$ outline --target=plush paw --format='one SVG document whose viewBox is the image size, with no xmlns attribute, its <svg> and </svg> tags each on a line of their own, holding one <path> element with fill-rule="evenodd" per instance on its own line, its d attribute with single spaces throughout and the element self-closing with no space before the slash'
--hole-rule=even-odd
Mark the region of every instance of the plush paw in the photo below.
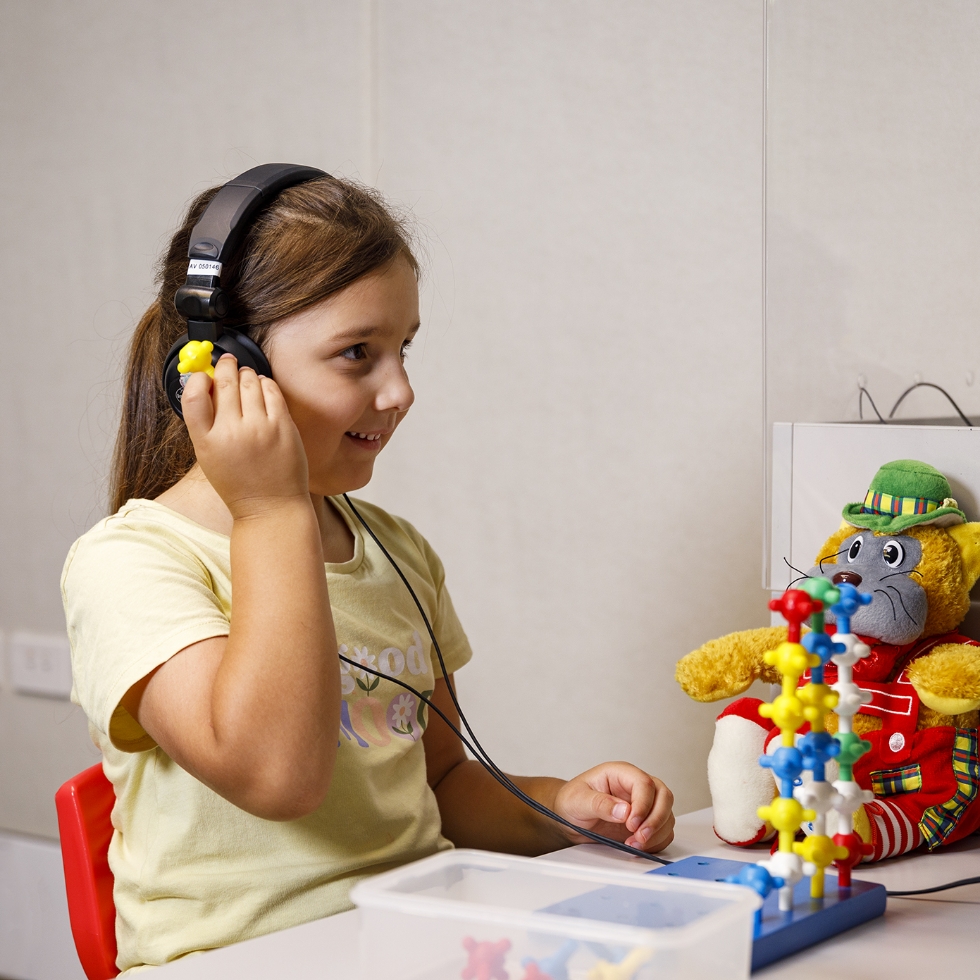
<svg viewBox="0 0 980 980">
<path fill-rule="evenodd" d="M 773 681 L 779 679 L 763 661 L 763 654 L 786 639 L 786 627 L 769 627 L 734 633 L 710 641 L 681 659 L 676 666 L 675 677 L 685 692 L 695 700 L 706 702 L 716 701 L 741 694 L 758 678 Z"/>
<path fill-rule="evenodd" d="M 770 804 L 776 791 L 776 786 L 770 770 L 759 767 L 758 759 L 763 754 L 770 727 L 758 714 L 759 698 L 741 698 L 727 707 L 717 719 L 714 741 L 708 759 L 708 776 L 714 813 L 714 831 L 719 838 L 727 843 L 744 846 L 770 838 L 776 833 L 771 826 L 758 817 L 758 808 Z"/>
</svg>

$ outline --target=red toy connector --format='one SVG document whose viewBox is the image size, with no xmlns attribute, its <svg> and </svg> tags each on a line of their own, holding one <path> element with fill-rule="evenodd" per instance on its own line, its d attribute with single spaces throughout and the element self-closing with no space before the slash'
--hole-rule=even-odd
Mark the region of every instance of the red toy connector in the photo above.
<svg viewBox="0 0 980 980">
<path fill-rule="evenodd" d="M 788 622 L 788 641 L 792 643 L 800 643 L 801 626 L 812 614 L 823 610 L 823 603 L 813 598 L 804 591 L 796 589 L 787 589 L 779 599 L 772 599 L 769 603 L 770 610 L 780 613 Z"/>
<path fill-rule="evenodd" d="M 851 886 L 851 869 L 861 862 L 862 858 L 873 851 L 873 846 L 864 842 L 858 833 L 853 832 L 846 834 L 835 834 L 832 840 L 836 846 L 845 847 L 848 852 L 847 858 L 833 861 L 838 871 L 838 888 L 847 888 Z"/>
</svg>

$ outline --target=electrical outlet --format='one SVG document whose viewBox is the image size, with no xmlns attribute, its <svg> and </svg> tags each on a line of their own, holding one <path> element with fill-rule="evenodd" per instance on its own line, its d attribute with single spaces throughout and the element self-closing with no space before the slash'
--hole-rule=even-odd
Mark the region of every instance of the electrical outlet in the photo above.
<svg viewBox="0 0 980 980">
<path fill-rule="evenodd" d="M 15 692 L 64 699 L 71 697 L 72 681 L 70 647 L 67 637 L 57 634 L 40 634 L 24 632 L 18 632 L 11 635 L 6 645 L 7 657 L 7 678 Z"/>
</svg>

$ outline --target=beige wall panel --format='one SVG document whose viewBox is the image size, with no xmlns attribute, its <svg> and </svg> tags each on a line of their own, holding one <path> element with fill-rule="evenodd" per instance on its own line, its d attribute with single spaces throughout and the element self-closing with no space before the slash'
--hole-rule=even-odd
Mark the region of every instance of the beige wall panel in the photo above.
<svg viewBox="0 0 980 980">
<path fill-rule="evenodd" d="M 0 5 L 0 290 L 4 298 L 0 327 L 7 367 L 0 397 L 0 555 L 0 629 L 63 630 L 58 578 L 70 542 L 104 514 L 104 474 L 114 432 L 125 345 L 151 295 L 155 259 L 191 195 L 258 162 L 296 160 L 359 175 L 366 141 L 363 4 L 352 2 L 254 2 L 169 0 L 165 3 L 31 0 Z M 0 701 L 0 827 L 54 834 L 52 795 L 59 782 L 78 769 L 90 747 L 81 717 L 69 706 L 8 693 Z"/>
<path fill-rule="evenodd" d="M 459 4 L 448 0 L 380 3 L 377 24 L 377 171 L 382 189 L 415 208 L 429 257 L 423 333 L 409 359 L 419 398 L 403 431 L 387 450 L 367 494 L 417 523 L 444 557 L 451 589 L 478 656 L 460 675 L 460 689 L 476 731 L 500 764 L 512 771 L 570 775 L 606 758 L 628 758 L 663 776 L 676 791 L 680 810 L 708 804 L 704 764 L 718 707 L 693 705 L 673 682 L 673 662 L 709 637 L 768 621 L 759 575 L 762 522 L 761 342 L 763 7 L 757 0 L 724 3 L 612 2 Z"/>
</svg>

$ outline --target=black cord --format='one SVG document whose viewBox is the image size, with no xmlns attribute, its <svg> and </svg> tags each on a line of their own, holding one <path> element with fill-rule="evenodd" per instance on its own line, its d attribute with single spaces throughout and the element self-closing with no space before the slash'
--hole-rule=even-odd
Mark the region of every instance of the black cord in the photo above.
<svg viewBox="0 0 980 980">
<path fill-rule="evenodd" d="M 474 757 L 497 781 L 519 799 L 537 812 L 597 843 L 601 843 L 636 857 L 640 857 L 664 865 L 673 863 L 667 860 L 578 826 L 560 816 L 524 792 L 492 760 L 475 735 L 459 703 L 440 648 L 429 620 L 414 590 L 397 563 L 353 504 L 348 495 L 344 492 L 343 497 L 353 513 L 377 545 L 405 585 L 422 617 L 437 656 L 442 674 L 461 722 L 472 740 L 472 744 L 432 701 L 405 682 L 350 660 L 341 655 L 340 659 L 356 668 L 383 679 L 389 680 L 411 692 L 436 712 L 457 736 Z"/>
<path fill-rule="evenodd" d="M 866 394 L 870 403 L 879 421 L 883 424 L 887 424 L 887 421 L 880 414 L 870 393 L 866 387 L 859 385 L 859 419 L 863 420 L 863 399 Z"/>
<path fill-rule="evenodd" d="M 890 890 L 885 893 L 890 897 L 902 897 L 928 894 L 946 890 L 967 885 L 980 883 L 980 876 L 976 876 L 944 884 L 922 889 L 894 891 Z"/>
<path fill-rule="evenodd" d="M 667 866 L 673 862 L 630 846 L 573 824 L 531 797 L 522 790 L 493 762 L 476 737 L 460 706 L 431 624 L 413 588 L 396 562 L 353 504 L 345 492 L 343 496 L 353 513 L 377 545 L 406 587 L 421 615 L 436 654 L 453 703 L 466 730 L 472 739 L 472 744 L 439 707 L 409 684 L 340 655 L 339 659 L 357 669 L 394 683 L 412 693 L 436 713 L 456 735 L 473 756 L 497 782 L 535 811 L 597 843 L 603 844 L 631 855 Z M 937 892 L 980 882 L 979 876 L 928 888 L 903 891 L 886 891 L 887 897 L 904 897 Z M 869 393 L 862 386 L 861 393 L 866 393 L 878 417 L 884 423 Z"/>
<path fill-rule="evenodd" d="M 576 825 L 559 815 L 531 797 L 514 784 L 510 777 L 498 769 L 492 760 L 486 761 L 440 708 L 427 697 L 405 682 L 338 654 L 340 659 L 353 667 L 394 683 L 411 692 L 438 714 L 476 759 L 499 783 L 537 812 L 598 843 L 613 847 L 633 856 L 641 857 L 662 864 L 674 863 Z"/>
<path fill-rule="evenodd" d="M 939 385 L 928 382 L 917 382 L 905 390 L 899 397 L 889 413 L 888 418 L 892 419 L 897 409 L 908 394 L 919 387 L 925 386 L 933 388 L 941 392 L 948 400 L 966 426 L 972 427 L 972 423 L 949 393 Z"/>
</svg>

